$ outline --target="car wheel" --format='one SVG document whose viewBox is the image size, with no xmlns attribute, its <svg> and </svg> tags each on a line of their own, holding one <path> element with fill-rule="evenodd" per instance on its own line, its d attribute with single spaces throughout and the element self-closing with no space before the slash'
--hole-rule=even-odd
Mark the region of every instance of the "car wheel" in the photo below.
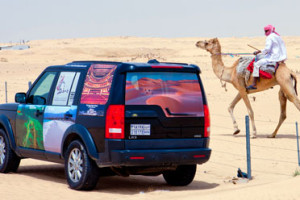
<svg viewBox="0 0 300 200">
<path fill-rule="evenodd" d="M 4 130 L 0 129 L 0 171 L 1 173 L 16 172 L 18 168 L 20 163 L 20 159 L 11 148 L 10 145 L 8 138 Z"/>
<path fill-rule="evenodd" d="M 193 180 L 196 173 L 196 168 L 197 168 L 196 164 L 192 165 L 180 165 L 173 171 L 167 171 L 163 172 L 163 176 L 165 180 L 169 185 L 176 186 L 185 186 L 191 183 Z"/>
<path fill-rule="evenodd" d="M 99 171 L 97 166 L 94 161 L 90 159 L 84 146 L 80 141 L 76 140 L 75 139 L 68 147 L 65 158 L 65 171 L 67 178 L 68 183 L 69 185 L 72 189 L 81 190 L 90 190 L 94 189 L 97 184 L 99 175 L 98 171 Z"/>
</svg>

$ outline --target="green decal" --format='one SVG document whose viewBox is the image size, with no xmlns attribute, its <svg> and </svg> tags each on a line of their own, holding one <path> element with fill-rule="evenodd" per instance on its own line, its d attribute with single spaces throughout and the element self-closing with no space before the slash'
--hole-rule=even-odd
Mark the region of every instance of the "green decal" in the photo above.
<svg viewBox="0 0 300 200">
<path fill-rule="evenodd" d="M 21 105 L 18 107 L 17 116 L 17 122 L 16 127 L 17 137 L 17 141 L 18 145 L 23 147 L 37 149 L 44 150 L 43 137 L 43 115 L 36 115 L 38 109 L 40 111 L 38 112 L 43 112 L 45 108 L 45 106 L 28 105 Z"/>
</svg>

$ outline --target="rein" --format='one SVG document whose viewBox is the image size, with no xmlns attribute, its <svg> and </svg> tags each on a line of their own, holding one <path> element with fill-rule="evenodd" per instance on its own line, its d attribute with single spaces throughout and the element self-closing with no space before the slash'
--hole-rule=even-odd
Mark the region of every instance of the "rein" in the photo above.
<svg viewBox="0 0 300 200">
<path fill-rule="evenodd" d="M 218 53 L 213 55 L 230 55 L 231 57 L 243 55 L 253 55 L 253 53 Z"/>
</svg>

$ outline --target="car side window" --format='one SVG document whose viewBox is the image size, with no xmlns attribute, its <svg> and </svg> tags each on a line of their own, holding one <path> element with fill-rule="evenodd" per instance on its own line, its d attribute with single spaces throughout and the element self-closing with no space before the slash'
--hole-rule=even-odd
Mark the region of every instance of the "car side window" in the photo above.
<svg viewBox="0 0 300 200">
<path fill-rule="evenodd" d="M 61 72 L 58 79 L 55 89 L 53 98 L 52 105 L 69 106 L 71 106 L 73 103 L 77 86 L 80 74 L 80 72 Z"/>
<path fill-rule="evenodd" d="M 81 98 L 80 103 L 84 104 L 105 105 L 107 102 L 109 97 L 109 93 L 111 86 L 114 73 L 116 69 L 117 65 L 107 64 L 93 64 L 89 69 L 85 80 Z"/>
<path fill-rule="evenodd" d="M 40 105 L 44 105 L 48 103 L 48 98 L 52 84 L 57 72 L 47 72 L 42 75 L 42 76 L 34 86 L 30 92 L 30 93 L 28 96 L 27 103 L 31 104 Z"/>
</svg>

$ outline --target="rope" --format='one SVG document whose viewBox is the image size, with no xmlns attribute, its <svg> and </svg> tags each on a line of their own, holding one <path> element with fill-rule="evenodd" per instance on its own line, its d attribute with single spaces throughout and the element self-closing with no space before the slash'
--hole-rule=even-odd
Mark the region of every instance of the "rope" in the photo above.
<svg viewBox="0 0 300 200">
<path fill-rule="evenodd" d="M 255 122 L 271 123 L 278 124 L 278 121 L 268 120 L 262 120 L 255 118 Z M 216 114 L 214 113 L 214 116 L 222 117 L 230 119 L 232 118 L 228 115 L 218 114 Z M 291 122 L 285 121 L 284 124 L 289 124 L 294 125 L 295 123 L 296 122 Z M 235 118 L 240 120 L 244 120 L 244 118 L 242 117 L 235 117 Z"/>
<path fill-rule="evenodd" d="M 218 53 L 214 55 L 230 55 L 232 57 L 242 55 L 254 55 L 251 53 Z M 223 83 L 222 81 L 222 77 L 224 72 L 224 66 L 221 73 L 221 75 L 220 79 L 221 87 L 225 89 L 225 93 L 226 91 L 227 93 L 226 82 Z"/>
<path fill-rule="evenodd" d="M 230 55 L 231 57 L 243 55 L 253 55 L 253 53 L 220 53 L 217 55 Z"/>
<path fill-rule="evenodd" d="M 222 77 L 225 69 L 224 65 L 223 67 L 220 79 L 221 87 L 225 89 L 225 93 L 226 91 L 227 93 L 226 82 L 223 83 L 222 81 Z"/>
</svg>

